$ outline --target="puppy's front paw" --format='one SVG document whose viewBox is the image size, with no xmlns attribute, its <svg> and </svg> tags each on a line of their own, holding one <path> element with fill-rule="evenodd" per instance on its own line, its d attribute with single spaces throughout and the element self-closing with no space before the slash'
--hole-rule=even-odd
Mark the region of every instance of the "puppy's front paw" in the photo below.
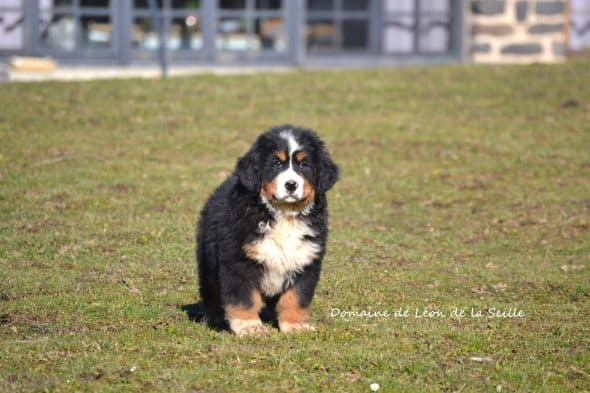
<svg viewBox="0 0 590 393">
<path fill-rule="evenodd" d="M 249 336 L 268 336 L 269 334 L 267 329 L 260 320 L 243 320 L 235 319 L 229 321 L 230 328 L 238 337 Z"/>
<path fill-rule="evenodd" d="M 281 332 L 288 333 L 294 333 L 308 331 L 314 331 L 316 330 L 314 326 L 309 322 L 304 321 L 304 322 L 291 323 L 287 322 L 280 322 L 279 320 L 279 327 Z"/>
</svg>

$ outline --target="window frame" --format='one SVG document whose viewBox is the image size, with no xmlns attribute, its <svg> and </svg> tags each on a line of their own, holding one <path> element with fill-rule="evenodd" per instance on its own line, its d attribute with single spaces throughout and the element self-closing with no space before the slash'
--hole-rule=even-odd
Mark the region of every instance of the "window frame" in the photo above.
<svg viewBox="0 0 590 393">
<path fill-rule="evenodd" d="M 214 0 L 215 4 L 213 43 L 214 58 L 217 62 L 222 63 L 245 61 L 245 62 L 258 60 L 265 61 L 287 61 L 291 56 L 293 45 L 291 38 L 292 18 L 288 18 L 288 0 L 282 0 L 280 9 L 256 9 L 256 0 L 245 0 L 245 7 L 241 9 L 222 9 L 220 5 L 220 0 Z M 219 23 L 222 18 L 246 18 L 246 35 L 255 35 L 255 20 L 262 18 L 274 18 L 272 17 L 280 18 L 283 22 L 283 32 L 285 40 L 285 48 L 281 51 L 270 51 L 266 50 L 254 51 L 249 50 L 239 51 L 226 50 L 217 48 L 217 42 L 219 31 Z"/>
<path fill-rule="evenodd" d="M 19 48 L 0 48 L 0 56 L 16 54 L 23 54 L 27 52 L 27 34 L 26 11 L 26 4 L 24 3 L 19 6 L 14 6 L 0 5 L 0 13 L 5 13 L 3 12 L 19 14 L 22 19 L 21 23 L 22 27 L 21 35 L 20 40 L 21 40 L 21 44 Z"/>
<path fill-rule="evenodd" d="M 407 12 L 396 12 L 386 13 L 384 9 L 382 15 L 381 28 L 384 33 L 388 25 L 398 25 L 399 20 L 394 19 L 394 17 L 402 18 L 407 16 L 413 20 L 413 25 L 411 30 L 412 34 L 412 47 L 411 51 L 386 51 L 382 44 L 382 53 L 386 56 L 439 56 L 452 54 L 453 48 L 454 33 L 453 28 L 453 23 L 457 5 L 456 1 L 448 0 L 448 12 L 421 10 L 421 0 L 414 0 L 414 9 Z M 446 17 L 446 28 L 448 35 L 447 50 L 443 51 L 426 51 L 420 48 L 420 44 L 421 40 L 420 31 L 423 28 L 422 21 L 429 17 L 433 18 L 438 17 Z"/>
<path fill-rule="evenodd" d="M 34 48 L 35 52 L 61 59 L 111 59 L 117 56 L 119 49 L 119 22 L 116 11 L 117 0 L 109 0 L 108 7 L 85 7 L 81 6 L 81 0 L 72 0 L 72 4 L 68 6 L 49 6 L 52 15 L 72 15 L 75 23 L 75 45 L 73 50 L 63 50 L 56 48 L 52 48 L 44 45 L 42 38 L 43 32 L 39 26 L 34 33 Z M 85 48 L 81 46 L 82 40 L 81 19 L 86 16 L 108 17 L 110 21 L 111 33 L 111 41 L 109 46 L 104 48 Z M 40 2 L 36 2 L 35 18 L 40 23 L 43 14 Z"/>
<path fill-rule="evenodd" d="M 307 0 L 304 0 L 305 15 L 303 20 L 304 38 L 303 46 L 308 57 L 316 57 L 347 54 L 351 55 L 374 54 L 378 54 L 378 42 L 375 31 L 377 8 L 382 2 L 377 0 L 366 0 L 368 3 L 366 10 L 344 10 L 344 0 L 332 0 L 333 5 L 331 9 L 321 10 L 314 10 L 309 8 Z M 332 20 L 334 26 L 336 26 L 336 43 L 327 49 L 321 49 L 318 51 L 310 51 L 307 40 L 307 31 L 310 21 L 319 21 L 322 20 Z M 343 24 L 343 20 L 366 20 L 367 24 L 367 44 L 365 48 L 342 48 Z"/>
<path fill-rule="evenodd" d="M 200 21 L 200 32 L 203 44 L 201 48 L 196 49 L 190 48 L 172 49 L 166 48 L 167 57 L 172 61 L 194 61 L 198 62 L 210 58 L 208 51 L 207 40 L 208 34 L 206 30 L 207 22 L 207 14 L 206 5 L 211 0 L 201 0 L 198 9 L 176 9 L 172 7 L 172 0 L 160 0 L 161 5 L 157 8 L 161 14 L 161 22 L 165 37 L 168 37 L 172 24 L 173 18 L 184 17 L 192 15 L 199 17 Z M 133 0 L 129 0 L 130 6 L 129 33 L 126 38 L 133 61 L 141 62 L 146 61 L 152 62 L 158 59 L 158 50 L 153 50 L 133 47 L 133 29 L 135 18 L 142 18 L 153 19 L 149 6 L 145 8 L 136 8 Z"/>
</svg>

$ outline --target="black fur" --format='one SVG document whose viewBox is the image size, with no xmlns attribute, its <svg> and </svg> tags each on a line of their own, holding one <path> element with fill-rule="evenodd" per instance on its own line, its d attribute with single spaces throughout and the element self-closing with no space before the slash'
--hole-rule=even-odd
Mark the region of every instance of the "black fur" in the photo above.
<svg viewBox="0 0 590 393">
<path fill-rule="evenodd" d="M 276 218 L 271 209 L 261 200 L 261 184 L 271 182 L 282 169 L 277 167 L 276 150 L 288 150 L 288 143 L 280 134 L 288 129 L 306 154 L 306 165 L 299 165 L 293 169 L 313 186 L 315 193 L 312 208 L 305 214 L 298 214 L 297 218 L 313 229 L 314 236 L 306 236 L 304 240 L 318 244 L 321 250 L 312 262 L 285 282 L 284 290 L 294 288 L 301 307 L 309 307 L 319 278 L 328 234 L 328 218 L 326 193 L 338 179 L 338 167 L 331 159 L 319 137 L 311 130 L 285 125 L 270 130 L 260 135 L 247 153 L 239 159 L 232 175 L 216 189 L 203 208 L 198 225 L 197 244 L 197 258 L 201 298 L 205 307 L 206 318 L 212 325 L 224 321 L 224 307 L 229 305 L 247 307 L 251 305 L 251 294 L 253 290 L 260 290 L 260 282 L 265 268 L 245 254 L 244 245 L 264 236 L 259 230 L 260 222 L 272 226 Z M 266 296 L 262 293 L 263 299 L 270 304 L 281 295 Z"/>
</svg>

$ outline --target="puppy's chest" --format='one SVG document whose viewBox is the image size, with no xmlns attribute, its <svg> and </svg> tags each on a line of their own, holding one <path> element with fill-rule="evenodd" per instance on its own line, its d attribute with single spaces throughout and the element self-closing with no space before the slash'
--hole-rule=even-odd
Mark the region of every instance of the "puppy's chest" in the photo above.
<svg viewBox="0 0 590 393">
<path fill-rule="evenodd" d="M 264 235 L 256 240 L 243 246 L 246 255 L 264 266 L 264 272 L 261 282 L 261 289 L 263 293 L 269 296 L 277 294 L 283 290 L 285 286 L 289 285 L 295 274 L 303 270 L 305 266 L 313 262 L 320 252 L 320 246 L 311 240 L 306 240 L 305 237 L 314 237 L 317 233 L 304 222 L 295 217 L 280 217 L 271 225 L 262 222 L 257 230 Z"/>
</svg>

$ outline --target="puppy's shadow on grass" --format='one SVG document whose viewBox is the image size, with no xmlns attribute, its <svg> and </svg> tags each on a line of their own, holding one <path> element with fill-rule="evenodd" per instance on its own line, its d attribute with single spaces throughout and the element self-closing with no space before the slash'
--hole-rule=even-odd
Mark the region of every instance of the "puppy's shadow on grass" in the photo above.
<svg viewBox="0 0 590 393">
<path fill-rule="evenodd" d="M 210 321 L 206 319 L 205 307 L 202 301 L 197 303 L 185 304 L 178 307 L 187 314 L 188 319 L 194 322 L 198 323 L 202 323 L 212 329 L 216 331 L 229 331 L 229 327 L 226 322 L 222 320 Z"/>
<path fill-rule="evenodd" d="M 198 323 L 202 323 L 206 325 L 210 328 L 216 331 L 230 331 L 228 323 L 224 320 L 210 321 L 206 320 L 205 315 L 205 308 L 203 302 L 197 302 L 199 303 L 185 304 L 180 306 L 179 308 L 186 313 L 189 320 Z M 261 319 L 263 323 L 271 323 L 273 327 L 278 328 L 278 324 L 274 307 L 276 305 L 272 302 L 266 304 L 260 314 Z"/>
</svg>

